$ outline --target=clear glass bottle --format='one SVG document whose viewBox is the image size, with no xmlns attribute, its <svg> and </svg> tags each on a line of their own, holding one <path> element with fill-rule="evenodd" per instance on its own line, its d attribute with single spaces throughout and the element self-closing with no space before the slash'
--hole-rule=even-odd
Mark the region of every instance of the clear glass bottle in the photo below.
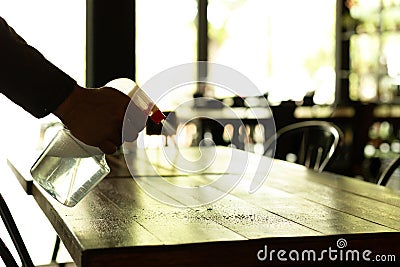
<svg viewBox="0 0 400 267">
<path fill-rule="evenodd" d="M 59 131 L 45 149 L 31 168 L 31 174 L 35 181 L 54 198 L 61 203 L 70 207 L 74 206 L 94 188 L 110 171 L 105 159 L 105 155 L 99 148 L 87 145 L 82 142 L 73 136 L 68 130 L 64 128 Z"/>
<path fill-rule="evenodd" d="M 67 206 L 74 206 L 94 188 L 110 171 L 105 159 L 105 155 L 99 148 L 87 145 L 82 142 L 73 136 L 67 129 L 63 128 L 56 135 L 42 153 L 31 169 L 31 174 L 35 181 L 54 198 L 61 203 Z M 159 109 L 147 94 L 130 79 L 123 78 L 113 80 L 106 85 L 118 89 L 131 97 L 134 104 L 142 111 L 144 116 L 148 117 L 157 124 L 162 122 L 166 117 Z"/>
</svg>

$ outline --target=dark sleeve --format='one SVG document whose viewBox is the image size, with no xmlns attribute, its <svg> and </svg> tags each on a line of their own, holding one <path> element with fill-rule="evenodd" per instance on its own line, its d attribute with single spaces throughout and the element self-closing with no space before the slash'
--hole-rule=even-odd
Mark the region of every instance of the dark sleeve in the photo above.
<svg viewBox="0 0 400 267">
<path fill-rule="evenodd" d="M 72 91 L 76 83 L 73 79 L 59 69 L 43 57 L 43 55 L 35 49 L 27 44 L 11 27 L 9 27 L 5 20 L 0 17 L 0 92 L 17 104 L 36 117 L 43 117 L 54 111 L 69 95 Z"/>
</svg>

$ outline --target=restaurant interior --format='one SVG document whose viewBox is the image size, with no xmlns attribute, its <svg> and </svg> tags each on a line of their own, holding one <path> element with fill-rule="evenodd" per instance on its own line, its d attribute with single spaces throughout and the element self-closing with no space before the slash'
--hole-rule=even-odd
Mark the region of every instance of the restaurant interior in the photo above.
<svg viewBox="0 0 400 267">
<path fill-rule="evenodd" d="M 400 0 L 277 0 L 134 0 L 102 1 L 0 0 L 0 14 L 28 42 L 52 62 L 83 86 L 100 87 L 117 78 L 128 78 L 142 86 L 169 119 L 174 131 L 165 133 L 160 126 L 148 120 L 146 129 L 141 133 L 141 147 L 151 149 L 176 145 L 180 147 L 221 146 L 275 158 L 305 166 L 318 172 L 326 172 L 386 188 L 400 199 L 400 115 Z M 56 235 L 54 228 L 32 198 L 24 192 L 7 163 L 10 155 L 44 148 L 57 131 L 57 119 L 53 114 L 38 120 L 0 94 L 0 121 L 3 125 L 0 134 L 1 173 L 0 192 L 4 196 L 35 265 L 44 265 L 51 259 Z M 169 74 L 182 67 L 192 73 L 192 82 L 182 83 L 168 90 L 150 87 L 165 72 Z M 213 82 L 213 73 L 224 75 L 223 81 L 231 79 L 232 72 L 245 79 L 250 88 L 233 88 Z M 62 242 L 53 261 L 74 263 L 75 258 Z M 18 255 L 4 226 L 0 222 L 0 237 L 8 244 L 13 255 Z M 294 144 L 294 134 L 280 143 L 287 132 L 300 130 L 302 143 Z M 308 158 L 306 149 L 317 145 L 318 154 Z M 274 151 L 268 151 L 272 142 Z"/>
</svg>

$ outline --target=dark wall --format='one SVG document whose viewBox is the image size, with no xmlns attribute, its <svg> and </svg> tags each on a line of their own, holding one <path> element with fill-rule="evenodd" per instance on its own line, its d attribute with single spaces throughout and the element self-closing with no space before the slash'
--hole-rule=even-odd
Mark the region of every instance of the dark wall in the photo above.
<svg viewBox="0 0 400 267">
<path fill-rule="evenodd" d="M 135 1 L 131 0 L 100 1 L 92 0 L 87 0 L 86 47 L 86 85 L 89 87 L 99 87 L 114 79 L 123 77 L 135 80 Z"/>
</svg>

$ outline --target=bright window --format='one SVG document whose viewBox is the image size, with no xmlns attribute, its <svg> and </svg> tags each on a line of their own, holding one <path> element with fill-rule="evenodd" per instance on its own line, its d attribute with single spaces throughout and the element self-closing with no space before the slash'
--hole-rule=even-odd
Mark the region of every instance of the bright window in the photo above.
<svg viewBox="0 0 400 267">
<path fill-rule="evenodd" d="M 46 0 L 0 0 L 0 16 L 4 18 L 8 23 L 22 37 L 31 45 L 40 51 L 46 58 L 72 77 L 81 85 L 85 85 L 85 46 L 86 12 L 86 5 L 85 1 L 77 0 L 66 0 L 62 1 Z M 34 145 L 38 142 L 40 124 L 47 120 L 55 120 L 50 116 L 44 119 L 38 120 L 17 106 L 2 95 L 0 95 L 0 121 L 2 130 L 0 133 L 0 159 L 8 151 L 20 146 L 24 143 Z"/>
<path fill-rule="evenodd" d="M 321 104 L 334 102 L 335 78 L 335 22 L 336 0 L 281 0 L 277 1 L 269 0 L 209 0 L 208 12 L 210 41 L 209 46 L 209 61 L 224 64 L 241 72 L 257 85 L 261 93 L 268 93 L 270 101 L 277 102 L 284 100 L 302 100 L 306 93 L 311 92 L 315 93 L 314 101 Z"/>
<path fill-rule="evenodd" d="M 71 76 L 84 86 L 85 79 L 85 51 L 86 7 L 85 1 L 75 0 L 64 1 L 44 0 L 37 0 L 33 1 L 29 0 L 0 0 L 0 14 L 15 30 L 19 34 L 30 44 L 36 48 L 49 60 Z"/>
<path fill-rule="evenodd" d="M 175 66 L 196 61 L 197 33 L 196 21 L 197 11 L 197 0 L 136 0 L 136 80 L 139 85 L 144 83 L 160 72 Z M 194 88 L 181 92 L 179 96 L 172 94 L 166 94 L 158 105 L 164 109 L 173 109 L 179 104 L 182 99 L 192 97 Z M 160 95 L 164 92 L 160 92 Z"/>
</svg>

